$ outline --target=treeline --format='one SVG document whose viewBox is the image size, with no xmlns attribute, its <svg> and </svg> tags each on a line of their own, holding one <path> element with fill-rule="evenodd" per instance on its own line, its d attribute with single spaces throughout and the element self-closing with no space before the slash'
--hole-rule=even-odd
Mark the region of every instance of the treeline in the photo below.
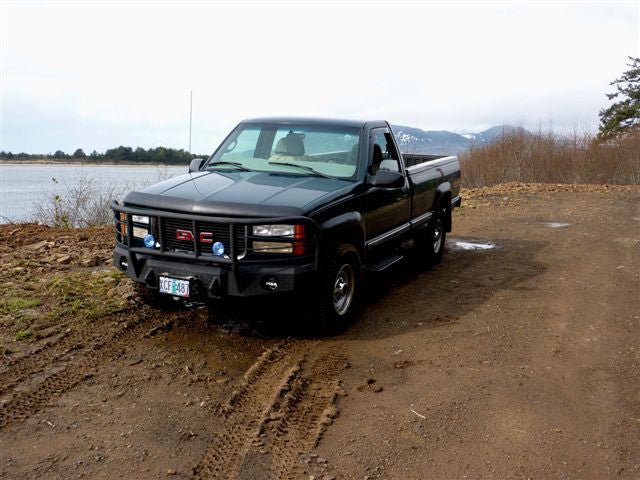
<svg viewBox="0 0 640 480">
<path fill-rule="evenodd" d="M 135 149 L 128 147 L 120 146 L 107 150 L 103 153 L 99 153 L 95 150 L 88 155 L 80 148 L 69 154 L 59 150 L 52 154 L 34 154 L 0 151 L 0 161 L 31 162 L 37 161 L 56 162 L 118 163 L 140 163 L 174 165 L 186 165 L 194 158 L 200 158 L 206 156 L 193 154 L 181 149 L 174 149 L 162 147 L 151 148 L 147 150 L 139 147 Z"/>
<path fill-rule="evenodd" d="M 640 184 L 640 128 L 627 129 L 623 134 L 605 140 L 590 134 L 561 135 L 551 132 L 507 132 L 489 144 L 475 147 L 461 155 L 463 185 L 467 187 L 476 187 L 489 186 L 509 182 L 587 184 Z"/>
</svg>

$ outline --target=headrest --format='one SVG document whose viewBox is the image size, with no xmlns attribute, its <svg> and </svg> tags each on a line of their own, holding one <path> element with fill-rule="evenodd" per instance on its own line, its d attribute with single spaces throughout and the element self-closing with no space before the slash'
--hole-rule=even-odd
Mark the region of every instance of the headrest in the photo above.
<svg viewBox="0 0 640 480">
<path fill-rule="evenodd" d="M 303 142 L 304 134 L 289 132 L 286 137 L 282 138 L 277 142 L 274 154 L 277 154 L 293 156 L 303 156 L 305 153 L 304 143 Z"/>
</svg>

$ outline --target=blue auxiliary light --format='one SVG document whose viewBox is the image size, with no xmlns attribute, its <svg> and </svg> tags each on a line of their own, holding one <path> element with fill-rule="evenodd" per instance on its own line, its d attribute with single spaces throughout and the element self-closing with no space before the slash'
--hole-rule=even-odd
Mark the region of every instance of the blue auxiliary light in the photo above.
<svg viewBox="0 0 640 480">
<path fill-rule="evenodd" d="M 150 248 L 154 248 L 155 246 L 155 239 L 153 235 L 151 234 L 146 234 L 143 240 L 145 247 Z"/>
<path fill-rule="evenodd" d="M 216 241 L 212 246 L 212 250 L 214 255 L 218 256 L 222 256 L 224 254 L 225 250 L 224 246 L 222 242 Z"/>
</svg>

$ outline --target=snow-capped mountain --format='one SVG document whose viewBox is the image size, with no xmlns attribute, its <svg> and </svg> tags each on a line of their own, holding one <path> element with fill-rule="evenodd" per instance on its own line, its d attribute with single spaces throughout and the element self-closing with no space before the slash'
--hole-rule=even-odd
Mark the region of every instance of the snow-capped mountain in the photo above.
<svg viewBox="0 0 640 480">
<path fill-rule="evenodd" d="M 443 154 L 456 154 L 464 151 L 475 145 L 487 143 L 493 141 L 498 137 L 506 133 L 511 133 L 515 131 L 525 131 L 520 127 L 515 127 L 507 125 L 501 126 L 495 126 L 478 133 L 469 133 L 459 134 L 447 131 L 426 131 L 416 128 L 397 125 L 391 125 L 394 133 L 400 144 L 401 152 L 408 153 Z"/>
</svg>

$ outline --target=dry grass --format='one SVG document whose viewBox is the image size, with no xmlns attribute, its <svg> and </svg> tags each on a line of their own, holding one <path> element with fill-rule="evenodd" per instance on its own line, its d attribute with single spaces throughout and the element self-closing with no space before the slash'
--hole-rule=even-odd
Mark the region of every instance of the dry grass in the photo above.
<svg viewBox="0 0 640 480">
<path fill-rule="evenodd" d="M 508 132 L 490 144 L 472 148 L 469 152 L 461 155 L 463 182 L 464 187 L 475 187 L 490 186 L 508 182 L 591 184 L 617 184 L 636 185 L 640 183 L 640 129 L 623 137 L 600 144 L 591 134 L 576 134 L 569 136 L 563 136 L 550 132 Z"/>
</svg>

